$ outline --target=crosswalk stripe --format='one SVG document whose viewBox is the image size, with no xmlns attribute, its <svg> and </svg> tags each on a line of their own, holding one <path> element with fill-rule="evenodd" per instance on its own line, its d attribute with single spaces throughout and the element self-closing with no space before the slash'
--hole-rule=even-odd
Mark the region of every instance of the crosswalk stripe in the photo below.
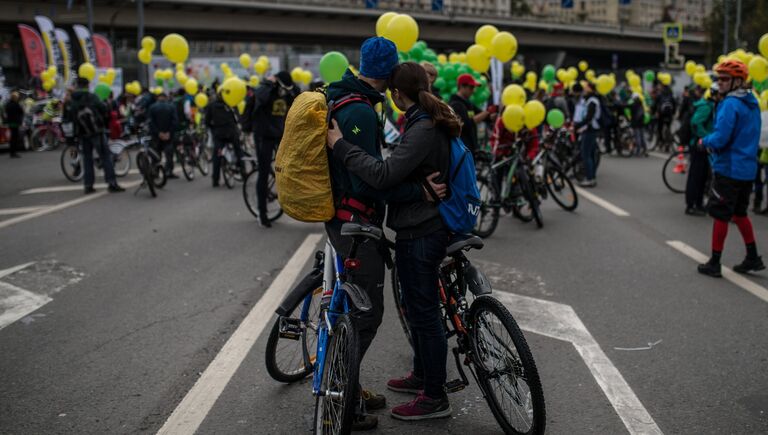
<svg viewBox="0 0 768 435">
<path fill-rule="evenodd" d="M 584 198 L 605 209 L 617 216 L 622 217 L 627 217 L 631 215 L 628 212 L 588 191 L 582 188 L 576 187 L 575 188 L 579 195 L 583 196 Z"/>
<path fill-rule="evenodd" d="M 5 215 L 9 215 L 29 213 L 39 210 L 43 208 L 49 207 L 49 205 L 41 205 L 39 206 L 10 208 L 0 209 L 0 216 Z"/>
</svg>

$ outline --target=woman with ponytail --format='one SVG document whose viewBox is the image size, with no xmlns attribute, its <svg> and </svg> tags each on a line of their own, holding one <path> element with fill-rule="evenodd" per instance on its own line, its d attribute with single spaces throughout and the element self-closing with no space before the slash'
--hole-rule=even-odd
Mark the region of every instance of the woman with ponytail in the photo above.
<svg viewBox="0 0 768 435">
<path fill-rule="evenodd" d="M 389 203 L 387 225 L 396 231 L 396 258 L 406 314 L 413 336 L 414 352 L 413 371 L 404 378 L 390 380 L 387 385 L 390 390 L 416 394 L 416 399 L 392 409 L 391 416 L 403 420 L 418 420 L 449 417 L 452 411 L 444 389 L 446 378 L 447 342 L 441 318 L 438 282 L 438 268 L 445 255 L 450 235 L 442 220 L 435 201 L 425 190 L 425 200 L 408 203 Z M 450 107 L 432 94 L 426 73 L 422 66 L 411 61 L 396 66 L 388 80 L 393 101 L 405 114 L 405 129 L 400 142 L 387 160 L 382 161 L 343 139 L 336 125 L 328 132 L 328 145 L 333 151 L 333 158 L 373 188 L 383 190 L 405 183 L 429 183 L 439 196 L 445 196 L 445 185 L 450 167 L 451 139 L 461 134 L 461 122 Z"/>
</svg>

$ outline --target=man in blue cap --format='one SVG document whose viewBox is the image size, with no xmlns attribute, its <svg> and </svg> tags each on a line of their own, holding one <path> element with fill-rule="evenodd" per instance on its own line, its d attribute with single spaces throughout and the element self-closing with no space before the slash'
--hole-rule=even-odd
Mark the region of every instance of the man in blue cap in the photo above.
<svg viewBox="0 0 768 435">
<path fill-rule="evenodd" d="M 348 69 L 341 80 L 330 84 L 327 91 L 330 113 L 337 122 L 345 140 L 364 149 L 368 153 L 380 159 L 383 140 L 383 120 L 373 108 L 376 104 L 385 102 L 384 92 L 387 88 L 387 78 L 399 61 L 395 43 L 381 37 L 373 37 L 365 41 L 361 48 L 360 72 L 357 77 Z M 340 230 L 344 222 L 357 222 L 381 227 L 385 213 L 385 201 L 406 202 L 421 200 L 425 193 L 419 183 L 402 184 L 386 191 L 375 190 L 347 171 L 343 163 L 331 158 L 329 162 L 335 204 L 337 210 L 336 217 L 326 224 L 326 230 L 333 246 L 340 255 L 347 255 L 353 238 L 341 236 Z M 361 265 L 354 275 L 355 282 L 366 290 L 374 307 L 368 312 L 354 314 L 359 333 L 360 353 L 361 360 L 375 336 L 383 317 L 384 258 L 389 255 L 388 249 L 369 241 L 361 245 L 356 253 Z M 364 414 L 366 410 L 382 409 L 387 406 L 385 397 L 363 389 L 360 411 L 353 423 L 353 430 L 366 430 L 376 428 L 378 420 L 376 416 Z"/>
</svg>

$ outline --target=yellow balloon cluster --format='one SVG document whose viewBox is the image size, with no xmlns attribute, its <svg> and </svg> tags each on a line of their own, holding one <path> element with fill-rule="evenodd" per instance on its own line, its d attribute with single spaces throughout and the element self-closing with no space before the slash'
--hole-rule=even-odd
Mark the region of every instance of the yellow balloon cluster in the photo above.
<svg viewBox="0 0 768 435">
<path fill-rule="evenodd" d="M 104 83 L 110 86 L 112 86 L 113 83 L 116 76 L 116 71 L 112 68 L 108 68 L 104 75 L 99 76 L 98 81 L 102 83 Z"/>
<path fill-rule="evenodd" d="M 137 96 L 141 94 L 142 90 L 142 88 L 140 82 L 136 81 L 131 81 L 133 82 L 126 83 L 125 86 L 125 92 L 132 95 Z"/>
<path fill-rule="evenodd" d="M 575 83 L 579 76 L 578 71 L 575 67 L 570 67 L 566 69 L 561 68 L 556 71 L 556 77 L 560 82 L 569 87 Z"/>
<path fill-rule="evenodd" d="M 57 82 L 56 80 L 57 70 L 54 65 L 50 65 L 44 70 L 40 73 L 40 77 L 42 81 L 42 86 L 45 91 L 49 91 L 54 88 Z"/>
<path fill-rule="evenodd" d="M 398 14 L 394 12 L 386 12 L 379 17 L 376 24 L 376 35 L 388 39 L 394 43 L 399 51 L 406 52 L 411 49 L 418 39 L 419 33 L 419 27 L 416 21 L 410 15 L 404 14 Z"/>
<path fill-rule="evenodd" d="M 525 72 L 525 67 L 517 61 L 513 61 L 511 67 L 510 66 L 510 71 L 511 73 L 513 78 L 517 78 L 522 76 Z"/>
<path fill-rule="evenodd" d="M 295 67 L 291 72 L 291 77 L 294 83 L 300 83 L 308 86 L 311 82 L 313 78 L 313 75 L 311 71 L 305 70 L 300 67 Z"/>
<path fill-rule="evenodd" d="M 254 71 L 258 74 L 262 76 L 270 69 L 270 61 L 266 56 L 262 55 L 257 60 L 253 65 Z"/>
<path fill-rule="evenodd" d="M 138 58 L 141 63 L 147 65 L 151 62 L 152 58 L 152 54 L 156 46 L 156 41 L 153 37 L 149 36 L 145 36 L 141 42 L 142 49 L 138 53 Z"/>
<path fill-rule="evenodd" d="M 602 95 L 607 95 L 615 86 L 615 78 L 611 75 L 602 74 L 595 79 L 595 83 L 597 92 Z"/>
<path fill-rule="evenodd" d="M 80 65 L 78 69 L 78 76 L 87 80 L 91 81 L 95 78 L 96 70 L 93 64 L 87 62 Z"/>
<path fill-rule="evenodd" d="M 666 86 L 670 85 L 672 80 L 672 77 L 670 73 L 664 72 L 660 72 L 656 76 L 660 83 L 661 83 Z"/>
<path fill-rule="evenodd" d="M 536 91 L 538 84 L 538 80 L 537 75 L 534 71 L 529 71 L 526 75 L 526 79 L 524 85 L 523 83 L 523 87 L 532 93 Z"/>
</svg>

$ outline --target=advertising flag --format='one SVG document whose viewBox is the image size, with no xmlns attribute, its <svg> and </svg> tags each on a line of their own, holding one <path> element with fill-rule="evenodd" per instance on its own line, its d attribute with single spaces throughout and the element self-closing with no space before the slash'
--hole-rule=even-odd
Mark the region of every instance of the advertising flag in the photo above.
<svg viewBox="0 0 768 435">
<path fill-rule="evenodd" d="M 23 24 L 19 24 L 18 27 L 20 33 L 29 70 L 31 75 L 38 76 L 46 67 L 46 58 L 44 45 L 41 35 L 33 28 Z"/>
</svg>

